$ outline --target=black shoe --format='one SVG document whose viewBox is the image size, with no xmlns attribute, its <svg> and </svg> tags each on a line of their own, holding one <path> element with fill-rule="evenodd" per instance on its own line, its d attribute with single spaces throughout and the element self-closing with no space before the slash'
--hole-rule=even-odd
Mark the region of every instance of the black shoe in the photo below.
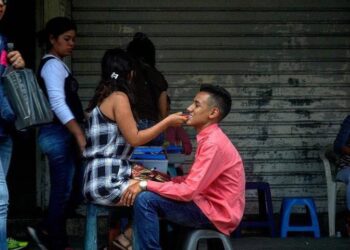
<svg viewBox="0 0 350 250">
<path fill-rule="evenodd" d="M 30 227 L 28 225 L 27 229 L 29 234 L 34 241 L 40 249 L 41 250 L 47 250 L 50 249 L 46 246 L 48 246 L 48 235 L 44 234 L 41 230 L 37 229 L 38 228 Z"/>
</svg>

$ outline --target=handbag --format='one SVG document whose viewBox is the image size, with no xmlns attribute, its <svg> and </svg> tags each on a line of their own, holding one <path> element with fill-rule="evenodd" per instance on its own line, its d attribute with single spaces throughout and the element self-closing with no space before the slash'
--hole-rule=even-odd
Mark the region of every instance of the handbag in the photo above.
<svg viewBox="0 0 350 250">
<path fill-rule="evenodd" d="M 169 175 L 165 174 L 155 170 L 149 169 L 139 164 L 135 164 L 132 168 L 132 179 L 141 180 L 150 180 L 160 182 L 165 182 L 170 180 L 170 179 Z"/>
<path fill-rule="evenodd" d="M 30 127 L 52 122 L 53 116 L 48 100 L 39 86 L 35 75 L 32 70 L 26 68 L 18 70 L 16 70 L 11 66 L 7 68 L 2 76 L 5 91 L 11 105 L 17 117 L 15 123 L 16 130 L 22 130 Z"/>
</svg>

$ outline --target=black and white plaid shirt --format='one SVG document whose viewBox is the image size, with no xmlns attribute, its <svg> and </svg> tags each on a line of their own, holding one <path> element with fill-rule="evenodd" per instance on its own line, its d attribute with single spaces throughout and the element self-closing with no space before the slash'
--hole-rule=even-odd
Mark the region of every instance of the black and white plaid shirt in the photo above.
<svg viewBox="0 0 350 250">
<path fill-rule="evenodd" d="M 133 150 L 133 149 L 125 140 L 119 129 L 117 124 L 104 116 L 98 107 L 95 107 L 90 114 L 86 131 L 87 143 L 86 148 L 83 154 L 86 161 L 86 166 L 84 176 L 84 185 L 83 192 L 86 199 L 91 202 L 103 205 L 113 206 L 118 202 L 123 191 L 127 188 L 131 173 L 131 163 L 129 162 L 129 158 Z"/>
</svg>

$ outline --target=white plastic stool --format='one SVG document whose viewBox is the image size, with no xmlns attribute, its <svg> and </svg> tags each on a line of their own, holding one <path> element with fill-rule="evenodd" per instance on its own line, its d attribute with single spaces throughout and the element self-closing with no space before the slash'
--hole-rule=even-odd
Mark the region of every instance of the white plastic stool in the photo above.
<svg viewBox="0 0 350 250">
<path fill-rule="evenodd" d="M 214 230 L 202 229 L 196 229 L 198 230 L 193 230 L 188 233 L 183 249 L 186 250 L 196 250 L 198 245 L 198 241 L 201 239 L 220 239 L 223 245 L 225 250 L 233 250 L 233 247 L 230 240 L 230 237 L 223 234 L 219 232 Z"/>
</svg>

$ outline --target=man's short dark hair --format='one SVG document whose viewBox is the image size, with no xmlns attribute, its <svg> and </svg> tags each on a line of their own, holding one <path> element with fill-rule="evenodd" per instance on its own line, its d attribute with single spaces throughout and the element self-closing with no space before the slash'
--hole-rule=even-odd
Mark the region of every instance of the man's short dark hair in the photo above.
<svg viewBox="0 0 350 250">
<path fill-rule="evenodd" d="M 218 85 L 204 84 L 200 86 L 200 91 L 201 91 L 209 93 L 215 104 L 219 109 L 220 110 L 220 114 L 219 121 L 220 121 L 225 118 L 230 111 L 231 109 L 232 102 L 230 93 L 224 88 Z"/>
</svg>

